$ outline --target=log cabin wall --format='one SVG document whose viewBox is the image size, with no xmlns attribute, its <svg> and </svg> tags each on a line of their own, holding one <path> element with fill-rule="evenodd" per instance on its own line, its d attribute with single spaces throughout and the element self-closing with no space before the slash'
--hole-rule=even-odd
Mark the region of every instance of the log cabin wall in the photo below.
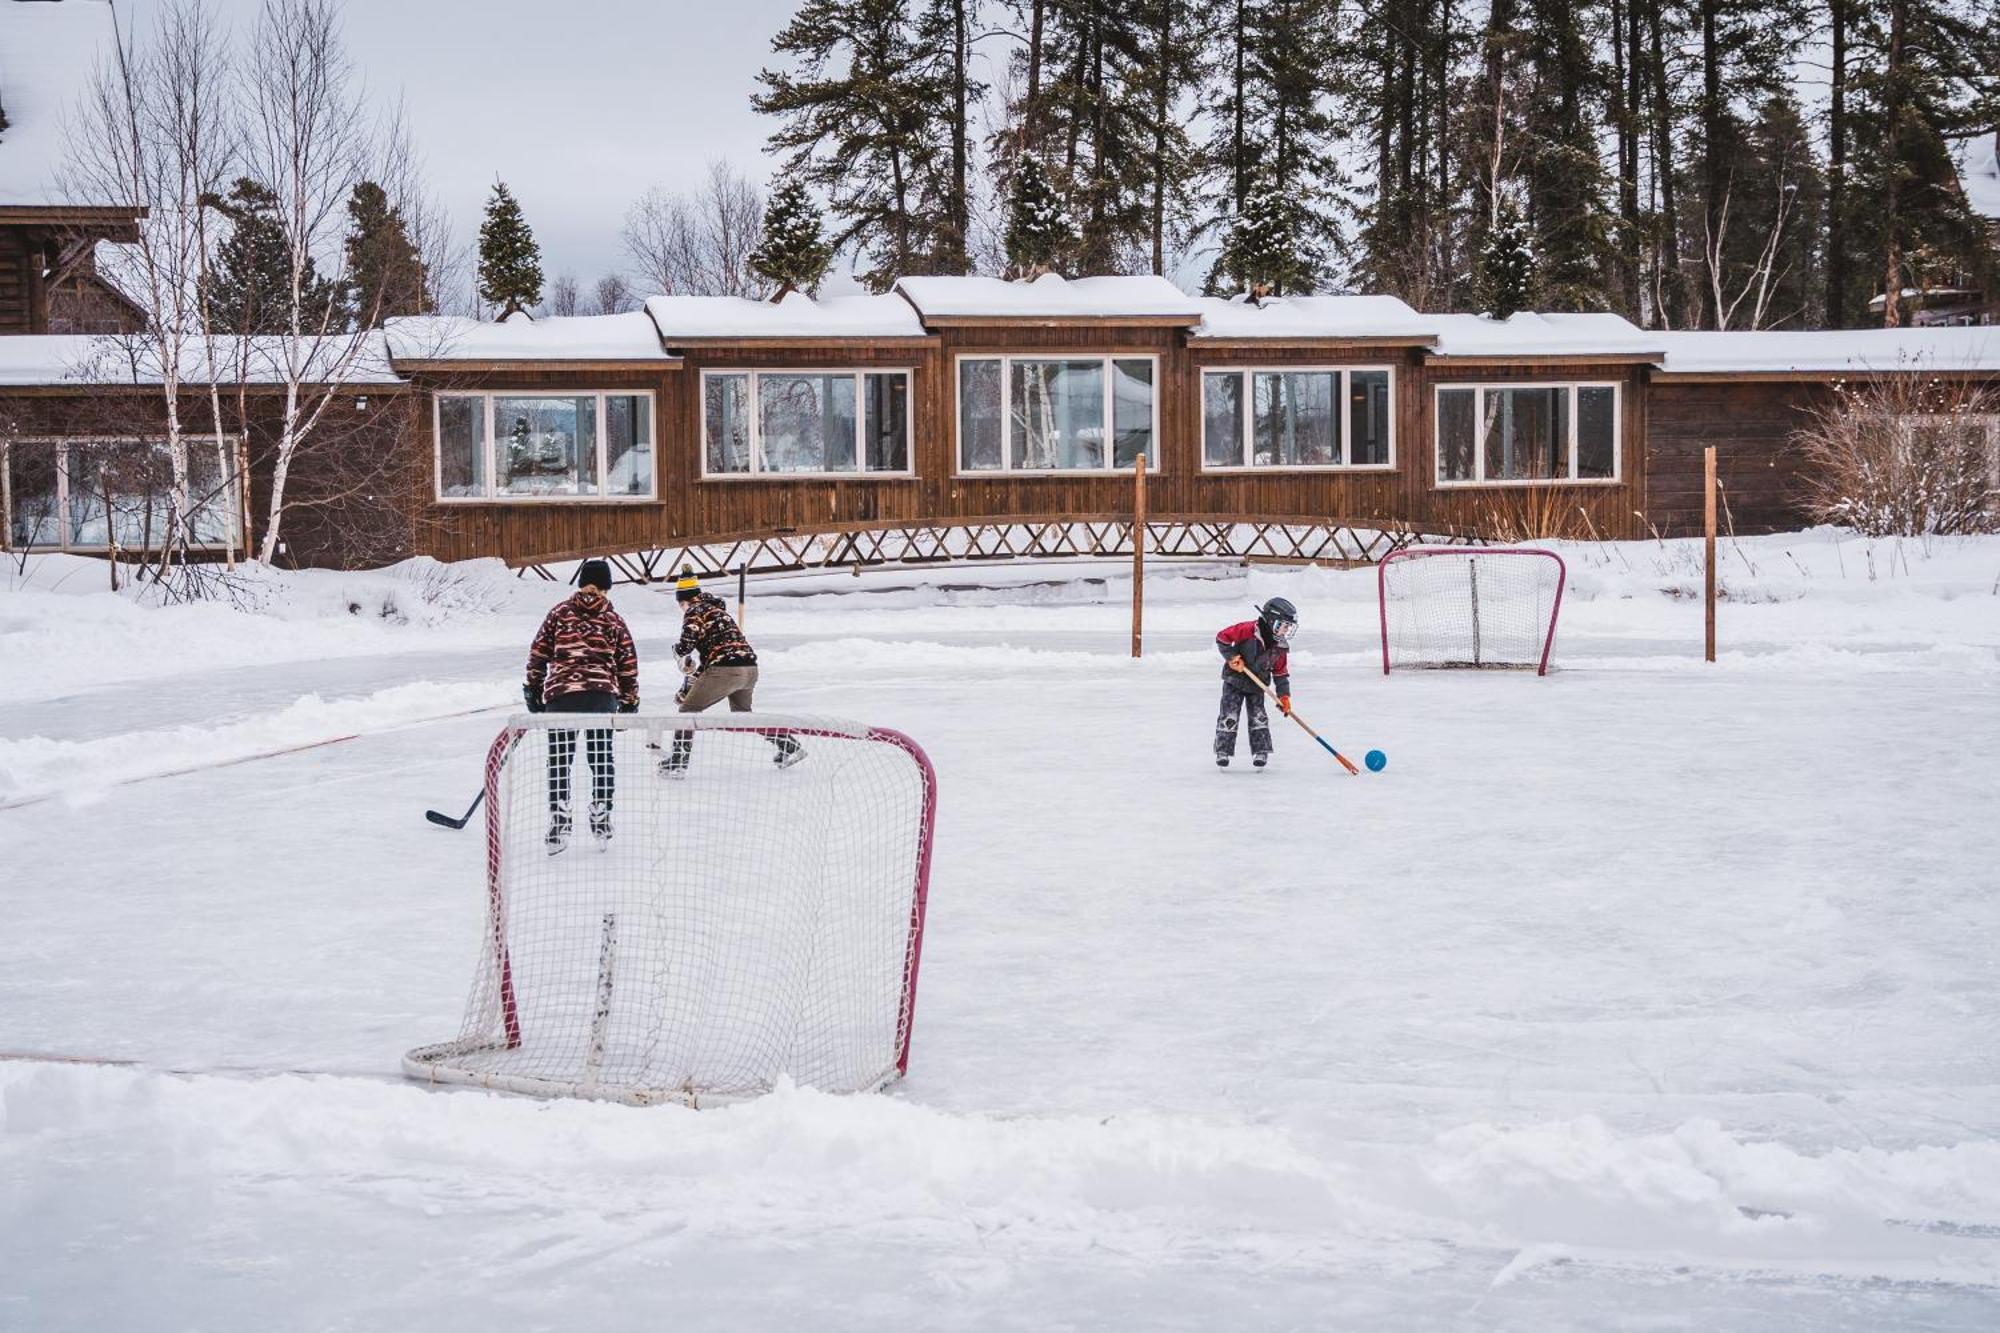
<svg viewBox="0 0 2000 1333">
<path fill-rule="evenodd" d="M 1698 534 L 1704 528 L 1703 451 L 1709 444 L 1717 447 L 1718 478 L 1725 505 L 1725 523 L 1741 534 L 1798 528 L 1810 521 L 1803 506 L 1804 483 L 1790 438 L 1832 394 L 1828 382 L 1736 379 L 1678 380 L 1662 377 L 1649 384 L 1650 428 L 1647 440 L 1649 471 L 1645 494 L 1648 519 L 1665 536 Z"/>
<path fill-rule="evenodd" d="M 43 243 L 39 231 L 31 228 L 0 226 L 0 335 L 40 333 L 46 331 L 46 311 L 40 288 Z"/>
</svg>

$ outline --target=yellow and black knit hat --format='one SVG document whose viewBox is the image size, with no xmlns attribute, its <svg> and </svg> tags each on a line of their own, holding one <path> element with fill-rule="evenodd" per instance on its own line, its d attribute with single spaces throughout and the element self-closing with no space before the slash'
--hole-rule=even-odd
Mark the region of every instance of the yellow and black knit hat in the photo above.
<svg viewBox="0 0 2000 1333">
<path fill-rule="evenodd" d="M 677 600 L 685 602 L 699 594 L 701 590 L 698 578 L 691 566 L 684 566 L 681 575 L 675 584 Z"/>
</svg>

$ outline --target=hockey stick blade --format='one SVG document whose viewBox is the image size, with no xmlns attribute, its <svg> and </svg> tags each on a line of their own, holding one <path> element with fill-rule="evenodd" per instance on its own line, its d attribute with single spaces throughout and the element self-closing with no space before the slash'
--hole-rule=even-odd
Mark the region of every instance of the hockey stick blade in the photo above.
<svg viewBox="0 0 2000 1333">
<path fill-rule="evenodd" d="M 436 810 L 426 810 L 425 815 L 426 819 L 437 825 L 461 831 L 469 821 L 469 816 L 463 819 L 455 818 Z"/>
</svg>

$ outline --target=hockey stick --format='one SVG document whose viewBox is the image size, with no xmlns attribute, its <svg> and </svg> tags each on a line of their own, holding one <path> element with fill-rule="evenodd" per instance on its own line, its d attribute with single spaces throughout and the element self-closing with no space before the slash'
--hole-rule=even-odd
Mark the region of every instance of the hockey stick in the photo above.
<svg viewBox="0 0 2000 1333">
<path fill-rule="evenodd" d="M 463 817 L 455 819 L 447 814 L 433 809 L 425 812 L 426 819 L 437 825 L 455 830 L 461 830 L 468 824 L 486 797 L 486 786 L 483 782 L 479 790 Z M 525 732 L 515 736 L 501 760 L 502 766 L 519 743 Z"/>
<path fill-rule="evenodd" d="M 1280 711 L 1300 726 L 1344 767 L 1350 775 L 1359 775 L 1360 770 L 1308 724 L 1305 720 L 1294 711 L 1280 705 Z M 1271 686 L 1245 665 L 1236 665 L 1235 669 L 1249 677 L 1275 702 L 1278 698 Z"/>
</svg>

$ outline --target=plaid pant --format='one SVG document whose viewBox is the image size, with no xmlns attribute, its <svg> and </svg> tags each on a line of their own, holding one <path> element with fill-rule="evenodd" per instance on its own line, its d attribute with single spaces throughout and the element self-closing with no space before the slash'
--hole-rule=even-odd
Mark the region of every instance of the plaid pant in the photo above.
<svg viewBox="0 0 2000 1333">
<path fill-rule="evenodd" d="M 1262 693 L 1250 694 L 1240 691 L 1225 683 L 1222 689 L 1214 742 L 1215 754 L 1219 757 L 1232 757 L 1236 749 L 1240 710 L 1248 713 L 1250 746 L 1253 755 L 1268 755 L 1273 751 L 1265 697 Z"/>
</svg>

